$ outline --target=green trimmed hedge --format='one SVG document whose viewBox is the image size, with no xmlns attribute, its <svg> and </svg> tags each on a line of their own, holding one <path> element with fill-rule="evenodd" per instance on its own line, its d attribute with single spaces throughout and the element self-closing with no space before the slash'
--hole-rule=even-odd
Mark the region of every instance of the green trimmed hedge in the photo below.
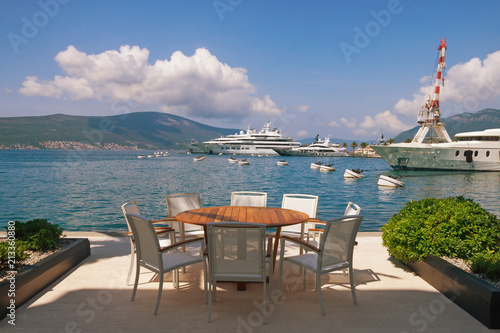
<svg viewBox="0 0 500 333">
<path fill-rule="evenodd" d="M 26 222 L 14 221 L 14 224 L 9 223 L 9 226 L 5 228 L 9 234 L 13 229 L 15 232 L 15 236 L 13 241 L 15 250 L 15 262 L 23 260 L 27 257 L 25 251 L 29 250 L 34 251 L 45 251 L 56 247 L 62 235 L 63 229 L 57 225 L 50 223 L 45 219 L 35 219 Z M 0 269 L 6 269 L 9 259 L 12 259 L 12 247 L 11 242 L 7 241 L 8 242 L 0 242 Z"/>
<path fill-rule="evenodd" d="M 500 221 L 496 216 L 486 211 L 478 204 L 472 200 L 460 196 L 440 199 L 432 198 L 409 202 L 382 227 L 383 235 L 382 234 L 383 244 L 392 256 L 405 263 L 412 261 L 421 261 L 430 255 L 440 257 L 460 258 L 470 262 L 478 254 L 491 254 L 500 253 Z"/>
</svg>

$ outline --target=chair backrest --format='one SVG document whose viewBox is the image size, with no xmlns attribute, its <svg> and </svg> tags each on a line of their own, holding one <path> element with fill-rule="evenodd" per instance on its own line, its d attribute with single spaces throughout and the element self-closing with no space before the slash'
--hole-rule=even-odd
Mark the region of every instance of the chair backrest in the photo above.
<svg viewBox="0 0 500 333">
<path fill-rule="evenodd" d="M 242 206 L 263 207 L 267 207 L 267 193 L 263 192 L 239 191 L 231 193 L 231 206 Z"/>
<path fill-rule="evenodd" d="M 300 194 L 284 194 L 282 202 L 282 208 L 290 209 L 302 212 L 308 214 L 310 218 L 316 218 L 317 209 L 319 197 L 314 195 Z M 302 223 L 284 227 L 283 226 L 282 231 L 298 233 L 303 234 L 306 222 Z"/>
<path fill-rule="evenodd" d="M 181 212 L 188 210 L 194 209 L 201 208 L 201 199 L 199 193 L 180 193 L 178 194 L 174 194 L 166 195 L 166 202 L 168 214 L 169 217 L 174 217 Z M 199 230 L 200 228 L 199 226 L 187 224 L 184 224 L 184 231 L 195 230 Z"/>
<path fill-rule="evenodd" d="M 132 230 L 130 226 L 126 217 L 126 214 L 129 213 L 133 214 L 140 215 L 139 209 L 137 204 L 136 201 L 131 201 L 124 203 L 121 207 L 123 214 L 127 223 L 128 229 L 130 233 Z"/>
<path fill-rule="evenodd" d="M 131 213 L 126 213 L 125 216 L 131 228 L 136 246 L 137 257 L 140 262 L 150 267 L 157 269 L 161 271 L 162 267 L 162 259 L 159 250 L 160 248 L 158 239 L 151 221 L 139 215 Z"/>
<path fill-rule="evenodd" d="M 349 202 L 345 210 L 344 215 L 360 215 L 361 209 L 357 204 L 350 202 Z"/>
<path fill-rule="evenodd" d="M 264 281 L 266 274 L 265 265 L 266 247 L 265 224 L 248 223 L 240 222 L 215 222 L 207 224 L 207 230 L 209 257 L 209 263 L 210 267 L 209 272 L 211 279 L 218 281 Z"/>
<path fill-rule="evenodd" d="M 321 251 L 318 256 L 318 263 L 323 269 L 341 262 L 347 261 L 352 263 L 352 258 L 355 240 L 360 225 L 363 218 L 361 215 L 352 215 L 348 216 L 343 216 L 326 222 L 325 230 L 322 235 L 319 247 Z"/>
</svg>

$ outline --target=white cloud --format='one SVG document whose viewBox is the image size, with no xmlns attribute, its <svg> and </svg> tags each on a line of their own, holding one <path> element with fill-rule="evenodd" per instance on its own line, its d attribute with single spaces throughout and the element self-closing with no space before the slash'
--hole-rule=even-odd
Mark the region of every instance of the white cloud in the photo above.
<svg viewBox="0 0 500 333">
<path fill-rule="evenodd" d="M 347 127 L 351 129 L 355 129 L 357 121 L 353 118 L 352 117 L 349 121 L 347 118 L 341 118 L 340 120 L 341 124 L 342 124 Z"/>
<path fill-rule="evenodd" d="M 463 111 L 477 111 L 477 107 L 482 103 L 493 101 L 500 96 L 500 50 L 490 54 L 482 61 L 478 58 L 474 58 L 465 63 L 456 65 L 447 70 L 445 80 L 445 86 L 441 89 L 440 101 L 456 103 L 460 104 L 459 108 Z M 433 94 L 433 89 L 428 86 L 420 88 L 418 92 L 413 95 L 413 100 L 401 99 L 395 104 L 394 112 L 410 116 L 415 116 L 417 112 L 424 104 L 428 94 Z M 428 77 L 421 78 L 421 83 L 428 82 Z M 449 109 L 456 107 L 449 105 Z M 431 82 L 432 86 L 435 83 Z"/>
<path fill-rule="evenodd" d="M 305 137 L 309 135 L 308 131 L 302 130 L 297 133 L 299 137 Z"/>
<path fill-rule="evenodd" d="M 400 121 L 395 114 L 391 113 L 391 111 L 387 110 L 384 112 L 379 113 L 373 117 L 369 116 L 365 116 L 363 120 L 357 127 L 353 132 L 358 135 L 377 135 L 381 132 L 396 133 L 406 130 L 412 127 L 412 126 L 407 125 Z"/>
<path fill-rule="evenodd" d="M 340 127 L 340 124 L 335 121 L 333 121 L 328 124 L 330 127 Z"/>
<path fill-rule="evenodd" d="M 310 108 L 310 106 L 304 105 L 298 105 L 295 107 L 297 111 L 304 113 L 308 111 Z"/>
<path fill-rule="evenodd" d="M 55 76 L 53 80 L 40 80 L 35 76 L 27 76 L 19 92 L 26 96 L 40 96 L 61 99 L 79 100 L 92 99 L 109 102 L 129 101 L 145 105 L 156 105 L 163 111 L 185 115 L 204 117 L 234 118 L 254 114 L 279 115 L 283 112 L 267 94 L 262 98 L 256 97 L 256 87 L 249 82 L 246 69 L 231 67 L 221 62 L 205 48 L 198 48 L 192 56 L 187 56 L 179 51 L 174 52 L 169 60 L 158 60 L 152 65 L 148 64 L 149 52 L 146 48 L 124 45 L 118 50 L 109 50 L 99 54 L 87 54 L 70 45 L 67 49 L 58 53 L 55 59 L 67 76 Z"/>
</svg>

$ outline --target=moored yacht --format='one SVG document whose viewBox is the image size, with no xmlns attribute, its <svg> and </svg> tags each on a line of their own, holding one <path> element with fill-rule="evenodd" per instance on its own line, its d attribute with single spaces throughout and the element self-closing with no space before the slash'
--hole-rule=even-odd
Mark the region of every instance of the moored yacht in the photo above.
<svg viewBox="0 0 500 333">
<path fill-rule="evenodd" d="M 292 149 L 284 149 L 276 148 L 275 151 L 279 154 L 283 156 L 305 156 L 338 157 L 349 156 L 347 153 L 345 148 L 341 148 L 339 144 L 335 143 L 330 143 L 330 139 L 328 137 L 323 140 L 319 140 L 319 136 L 316 136 L 316 140 L 313 144 L 305 146 L 296 147 Z"/>
<path fill-rule="evenodd" d="M 271 123 L 268 122 L 258 131 L 249 127 L 246 132 L 244 131 L 223 137 L 203 142 L 198 147 L 208 154 L 255 155 L 279 155 L 274 149 L 291 149 L 300 146 L 300 142 L 295 141 L 292 137 L 284 136 L 277 128 L 271 129 Z"/>
<path fill-rule="evenodd" d="M 429 96 L 426 103 L 418 113 L 417 120 L 421 126 L 413 139 L 411 143 L 399 143 L 388 145 L 374 145 L 370 146 L 394 169 L 418 169 L 480 171 L 500 171 L 500 129 L 490 129 L 479 131 L 459 133 L 455 135 L 455 140 L 451 140 L 443 124 L 440 120 L 441 114 L 439 106 L 439 98 L 440 88 L 444 81 L 441 76 L 445 66 L 444 62 L 446 46 L 446 42 L 442 39 L 439 48 L 439 60 L 433 99 Z"/>
</svg>

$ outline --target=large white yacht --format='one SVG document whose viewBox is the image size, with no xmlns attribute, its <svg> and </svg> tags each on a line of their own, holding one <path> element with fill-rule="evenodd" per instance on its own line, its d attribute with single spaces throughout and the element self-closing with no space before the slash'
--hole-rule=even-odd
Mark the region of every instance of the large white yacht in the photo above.
<svg viewBox="0 0 500 333">
<path fill-rule="evenodd" d="M 319 140 L 319 137 L 317 135 L 316 140 L 313 144 L 305 146 L 298 147 L 291 149 L 275 149 L 277 153 L 283 156 L 309 156 L 332 157 L 336 157 L 349 156 L 347 153 L 345 148 L 341 148 L 339 144 L 335 143 L 330 143 L 328 137 L 323 140 Z"/>
<path fill-rule="evenodd" d="M 441 44 L 438 49 L 440 53 L 433 99 L 429 96 L 426 104 L 418 114 L 417 119 L 421 126 L 413 139 L 411 143 L 399 143 L 388 145 L 374 145 L 370 146 L 394 169 L 423 169 L 446 170 L 487 171 L 500 171 L 500 129 L 491 129 L 480 131 L 459 133 L 454 136 L 456 140 L 452 141 L 440 120 L 441 112 L 439 106 L 439 98 L 440 88 L 444 81 L 441 77 L 442 71 L 445 67 L 444 58 L 446 46 L 445 40 L 441 40 Z M 426 138 L 429 133 L 430 137 Z"/>
<path fill-rule="evenodd" d="M 274 149 L 291 149 L 300 146 L 300 142 L 296 142 L 292 137 L 283 136 L 280 131 L 275 128 L 271 130 L 271 123 L 267 122 L 260 131 L 258 131 L 249 127 L 246 132 L 244 131 L 223 137 L 210 140 L 204 142 L 200 145 L 198 147 L 208 154 L 252 155 L 279 155 Z"/>
</svg>

